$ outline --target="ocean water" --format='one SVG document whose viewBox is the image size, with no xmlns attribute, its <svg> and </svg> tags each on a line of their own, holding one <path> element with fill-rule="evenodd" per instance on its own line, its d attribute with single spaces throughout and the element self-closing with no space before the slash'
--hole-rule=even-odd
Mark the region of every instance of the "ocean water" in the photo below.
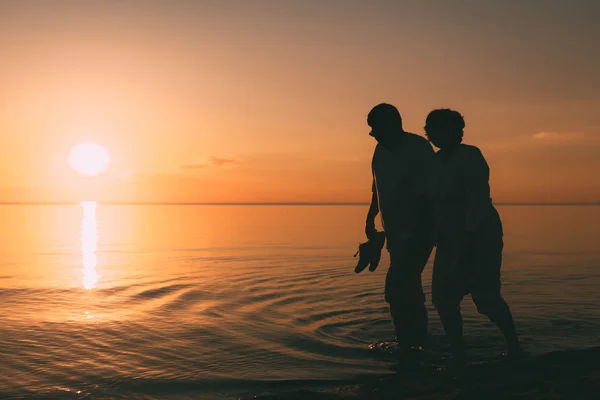
<svg viewBox="0 0 600 400">
<path fill-rule="evenodd" d="M 115 206 L 89 202 L 78 205 L 42 206 L 0 206 L 0 303 L 0 398 L 103 398 L 165 399 L 242 397 L 294 388 L 341 384 L 366 375 L 391 374 L 391 362 L 366 350 L 371 343 L 393 339 L 383 295 L 383 284 L 389 259 L 385 253 L 378 271 L 354 274 L 356 259 L 352 257 L 362 236 L 367 206 Z M 597 345 L 600 334 L 600 312 L 598 292 L 600 281 L 600 206 L 499 206 L 505 232 L 503 292 L 514 313 L 523 344 L 532 353 Z M 475 355 L 483 359 L 504 351 L 501 335 L 465 298 L 464 305 L 466 339 Z M 430 314 L 430 332 L 433 350 L 443 351 L 442 328 L 429 300 L 431 259 L 424 276 Z"/>
</svg>

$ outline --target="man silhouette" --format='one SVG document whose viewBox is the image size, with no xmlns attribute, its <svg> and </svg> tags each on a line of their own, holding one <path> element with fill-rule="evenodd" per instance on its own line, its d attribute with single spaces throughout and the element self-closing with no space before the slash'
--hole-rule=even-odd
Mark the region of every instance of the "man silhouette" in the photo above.
<svg viewBox="0 0 600 400">
<path fill-rule="evenodd" d="M 370 133 L 377 141 L 372 161 L 373 182 L 372 187 L 372 198 L 366 222 L 365 232 L 369 240 L 376 235 L 375 218 L 380 212 L 386 239 L 386 247 L 390 255 L 390 266 L 386 276 L 385 287 L 385 300 L 388 304 L 394 333 L 400 351 L 422 350 L 426 343 L 428 318 L 422 286 L 421 275 L 434 247 L 434 223 L 432 205 L 432 197 L 436 179 L 436 158 L 432 147 L 424 137 L 404 131 L 400 113 L 393 105 L 383 103 L 376 106 L 368 113 L 367 123 L 372 129 Z"/>
</svg>

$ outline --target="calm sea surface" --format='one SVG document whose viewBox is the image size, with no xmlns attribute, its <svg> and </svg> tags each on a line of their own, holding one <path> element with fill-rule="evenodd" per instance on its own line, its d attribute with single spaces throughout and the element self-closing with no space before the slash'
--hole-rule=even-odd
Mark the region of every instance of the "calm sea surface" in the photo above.
<svg viewBox="0 0 600 400">
<path fill-rule="evenodd" d="M 390 373 L 390 361 L 371 354 L 366 348 L 373 342 L 393 339 L 383 297 L 383 284 L 388 262 L 387 253 L 377 271 L 354 274 L 355 260 L 352 256 L 362 238 L 367 206 L 115 206 L 87 203 L 70 206 L 0 206 L 0 334 L 0 398 L 121 398 L 168 399 L 237 397 L 355 379 L 359 376 Z M 600 336 L 600 207 L 499 206 L 506 234 L 502 290 L 514 313 L 525 347 L 533 353 L 596 345 Z M 468 297 L 464 302 L 467 339 L 477 357 L 492 357 L 503 350 L 502 339 L 494 326 L 476 312 Z M 432 346 L 441 345 L 442 329 L 436 314 L 429 302 Z M 426 292 L 430 291 L 431 260 L 425 272 Z"/>
</svg>

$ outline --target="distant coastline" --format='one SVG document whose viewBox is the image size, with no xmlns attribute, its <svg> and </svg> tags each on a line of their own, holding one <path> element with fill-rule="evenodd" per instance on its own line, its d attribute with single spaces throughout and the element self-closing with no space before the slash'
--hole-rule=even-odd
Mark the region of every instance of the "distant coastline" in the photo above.
<svg viewBox="0 0 600 400">
<path fill-rule="evenodd" d="M 127 206 L 132 206 L 136 205 L 141 206 L 368 206 L 369 202 L 98 202 L 104 205 Z M 497 206 L 600 206 L 600 201 L 595 202 L 503 202 L 493 203 Z M 81 202 L 45 202 L 41 201 L 19 202 L 8 202 L 0 201 L 0 205 L 4 206 L 25 205 L 47 206 L 66 205 L 76 205 Z"/>
</svg>

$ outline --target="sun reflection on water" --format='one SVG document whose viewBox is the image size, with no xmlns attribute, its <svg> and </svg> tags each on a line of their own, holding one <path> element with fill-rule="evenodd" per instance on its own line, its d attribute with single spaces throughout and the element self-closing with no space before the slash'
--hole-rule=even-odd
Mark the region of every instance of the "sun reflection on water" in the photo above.
<svg viewBox="0 0 600 400">
<path fill-rule="evenodd" d="M 91 201 L 81 202 L 83 212 L 80 235 L 82 256 L 83 287 L 87 290 L 95 288 L 99 277 L 96 271 L 97 259 L 96 253 L 97 247 L 97 233 L 98 235 L 96 215 L 97 202 Z"/>
</svg>

